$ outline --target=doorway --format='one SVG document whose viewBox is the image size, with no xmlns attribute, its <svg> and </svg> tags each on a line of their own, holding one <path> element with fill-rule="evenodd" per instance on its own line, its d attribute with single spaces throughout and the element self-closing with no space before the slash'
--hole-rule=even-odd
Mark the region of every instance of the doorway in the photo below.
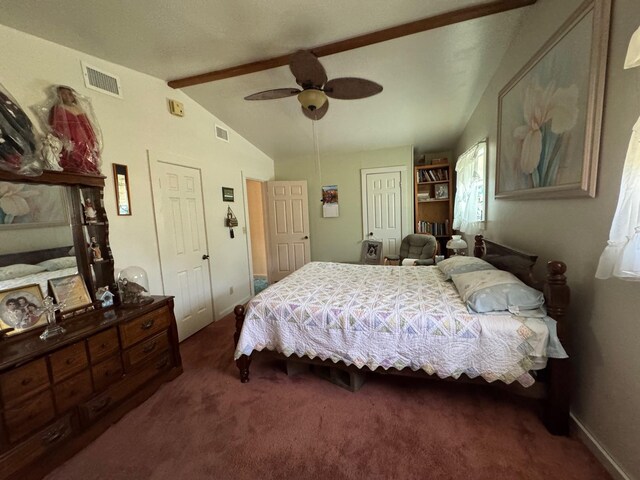
<svg viewBox="0 0 640 480">
<path fill-rule="evenodd" d="M 251 274 L 251 288 L 254 295 L 265 289 L 269 285 L 268 276 L 267 250 L 264 211 L 264 196 L 265 192 L 263 182 L 246 178 L 247 206 L 247 210 L 249 230 L 250 256 L 251 266 L 250 270 Z"/>
<path fill-rule="evenodd" d="M 399 166 L 397 167 L 387 167 L 361 170 L 363 222 L 363 238 L 381 241 L 383 245 L 382 256 L 391 255 L 397 255 L 402 238 L 407 234 L 407 224 L 403 207 L 404 187 L 406 174 L 406 167 Z"/>
<path fill-rule="evenodd" d="M 213 311 L 209 261 L 203 203 L 201 173 L 199 169 L 169 162 L 166 156 L 153 156 L 149 151 L 149 159 L 160 262 L 164 294 L 174 296 L 176 320 L 179 340 L 182 341 L 206 326 L 213 322 Z"/>
</svg>

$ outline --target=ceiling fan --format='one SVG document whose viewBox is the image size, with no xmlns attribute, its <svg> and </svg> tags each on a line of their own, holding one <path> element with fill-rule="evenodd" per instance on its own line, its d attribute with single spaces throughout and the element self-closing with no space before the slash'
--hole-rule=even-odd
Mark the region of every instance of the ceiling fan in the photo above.
<svg viewBox="0 0 640 480">
<path fill-rule="evenodd" d="M 327 97 L 338 99 L 360 99 L 378 94 L 383 90 L 382 86 L 372 81 L 360 78 L 346 77 L 328 80 L 325 69 L 314 54 L 308 50 L 300 50 L 291 55 L 290 69 L 294 76 L 297 84 L 301 86 L 303 90 L 296 88 L 279 88 L 256 93 L 245 97 L 245 100 L 266 100 L 283 98 L 297 95 L 304 115 L 313 120 L 319 120 L 326 114 L 329 104 Z"/>
</svg>

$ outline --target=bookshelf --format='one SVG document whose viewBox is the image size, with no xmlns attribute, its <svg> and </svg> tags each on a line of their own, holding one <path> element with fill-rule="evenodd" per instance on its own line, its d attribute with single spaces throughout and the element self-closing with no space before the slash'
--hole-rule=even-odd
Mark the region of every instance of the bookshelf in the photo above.
<svg viewBox="0 0 640 480">
<path fill-rule="evenodd" d="M 437 159 L 432 165 L 414 166 L 415 223 L 414 228 L 415 233 L 429 233 L 436 236 L 440 244 L 440 252 L 446 252 L 445 243 L 452 233 L 453 201 L 454 189 L 453 177 L 450 164 L 444 159 Z"/>
</svg>

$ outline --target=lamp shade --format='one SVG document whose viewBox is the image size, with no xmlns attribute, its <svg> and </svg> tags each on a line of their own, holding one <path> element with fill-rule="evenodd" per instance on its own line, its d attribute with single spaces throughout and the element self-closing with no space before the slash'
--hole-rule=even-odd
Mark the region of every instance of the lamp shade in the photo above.
<svg viewBox="0 0 640 480">
<path fill-rule="evenodd" d="M 454 251 L 466 249 L 467 247 L 467 242 L 463 239 L 462 239 L 461 235 L 452 235 L 452 238 L 447 242 L 446 247 L 448 249 L 454 250 Z"/>
<path fill-rule="evenodd" d="M 304 90 L 298 94 L 297 98 L 303 107 L 311 111 L 318 109 L 323 106 L 327 99 L 327 98 L 323 91 L 313 88 L 309 88 Z"/>
</svg>

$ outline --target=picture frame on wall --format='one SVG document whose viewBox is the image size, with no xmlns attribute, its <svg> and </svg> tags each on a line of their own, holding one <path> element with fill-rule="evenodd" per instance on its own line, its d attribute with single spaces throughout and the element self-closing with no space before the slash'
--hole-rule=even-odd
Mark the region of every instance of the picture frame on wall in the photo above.
<svg viewBox="0 0 640 480">
<path fill-rule="evenodd" d="M 23 184 L 0 181 L 0 198 L 6 197 L 8 201 L 0 203 L 0 230 L 5 230 L 21 228 L 35 228 L 69 225 L 68 210 L 68 200 L 65 187 L 57 185 L 33 184 Z"/>
<path fill-rule="evenodd" d="M 43 297 L 40 288 L 37 284 L 31 284 L 0 291 L 0 330 L 14 329 L 6 334 L 12 335 L 21 333 L 47 324 L 47 316 L 43 309 Z"/>
<path fill-rule="evenodd" d="M 595 196 L 596 190 L 597 172 L 611 9 L 611 0 L 586 0 L 499 93 L 496 183 L 495 198 L 553 198 L 577 196 Z"/>
<path fill-rule="evenodd" d="M 224 202 L 234 202 L 234 189 L 229 187 L 222 187 L 222 198 Z"/>
<path fill-rule="evenodd" d="M 114 180 L 117 209 L 117 215 L 122 216 L 128 216 L 132 215 L 128 171 L 127 165 L 113 163 L 113 170 Z"/>
</svg>

